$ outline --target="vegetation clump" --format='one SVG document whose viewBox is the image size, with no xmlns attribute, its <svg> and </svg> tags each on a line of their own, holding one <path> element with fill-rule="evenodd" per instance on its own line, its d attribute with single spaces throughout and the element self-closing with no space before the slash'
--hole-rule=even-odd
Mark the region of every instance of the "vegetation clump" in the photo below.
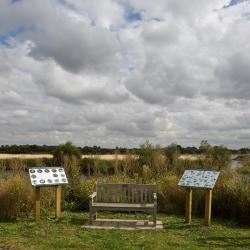
<svg viewBox="0 0 250 250">
<path fill-rule="evenodd" d="M 54 162 L 59 165 L 63 163 L 63 158 L 66 156 L 70 158 L 72 158 L 74 157 L 79 160 L 81 159 L 81 153 L 79 149 L 70 142 L 66 142 L 65 144 L 60 144 L 62 145 L 57 146 L 53 152 Z"/>
<path fill-rule="evenodd" d="M 80 211 L 88 210 L 89 195 L 94 191 L 96 183 L 106 182 L 117 183 L 157 183 L 158 191 L 158 211 L 170 214 L 183 214 L 185 207 L 185 189 L 178 186 L 178 182 L 185 169 L 193 169 L 197 168 L 210 169 L 220 169 L 221 173 L 213 193 L 213 215 L 219 217 L 228 218 L 249 225 L 250 221 L 249 206 L 250 208 L 250 186 L 248 170 L 249 166 L 249 157 L 244 158 L 244 167 L 240 170 L 231 170 L 227 167 L 231 156 L 223 146 L 217 147 L 212 146 L 205 141 L 201 143 L 202 156 L 195 159 L 184 159 L 179 157 L 180 150 L 178 145 L 172 144 L 166 150 L 147 142 L 141 145 L 137 153 L 133 152 L 128 152 L 125 158 L 121 160 L 117 157 L 113 160 L 102 160 L 96 157 L 81 159 L 78 148 L 70 143 L 59 145 L 54 152 L 56 161 L 60 159 L 60 164 L 64 165 L 70 184 L 63 187 L 63 208 L 67 210 Z M 33 209 L 33 191 L 30 182 L 27 177 L 27 166 L 52 166 L 55 164 L 53 159 L 26 160 L 22 161 L 16 159 L 0 160 L 0 202 L 1 206 L 0 213 L 0 218 L 16 218 L 21 216 L 25 216 L 31 213 Z M 204 191 L 200 190 L 194 190 L 193 215 L 203 215 L 204 211 Z M 49 210 L 54 205 L 54 195 L 52 189 L 43 189 L 42 197 L 45 209 Z"/>
</svg>

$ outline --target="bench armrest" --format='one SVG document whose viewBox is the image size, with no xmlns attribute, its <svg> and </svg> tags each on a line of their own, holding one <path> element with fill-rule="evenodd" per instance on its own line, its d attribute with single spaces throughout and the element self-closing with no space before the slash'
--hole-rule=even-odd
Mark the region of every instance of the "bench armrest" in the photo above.
<svg viewBox="0 0 250 250">
<path fill-rule="evenodd" d="M 94 193 L 89 196 L 92 202 L 94 201 L 94 198 L 96 198 L 97 192 L 92 192 Z"/>
<path fill-rule="evenodd" d="M 155 201 L 157 201 L 157 193 L 153 193 L 154 202 Z"/>
</svg>

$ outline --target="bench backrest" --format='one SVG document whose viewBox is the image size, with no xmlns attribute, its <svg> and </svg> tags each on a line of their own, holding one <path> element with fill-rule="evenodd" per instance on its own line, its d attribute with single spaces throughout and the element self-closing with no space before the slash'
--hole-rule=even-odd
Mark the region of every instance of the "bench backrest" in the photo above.
<svg viewBox="0 0 250 250">
<path fill-rule="evenodd" d="M 157 192 L 157 185 L 155 184 L 110 184 L 107 183 L 103 184 L 97 184 L 96 188 L 97 194 L 97 202 L 108 203 L 137 203 L 142 204 L 153 203 L 153 194 Z"/>
</svg>

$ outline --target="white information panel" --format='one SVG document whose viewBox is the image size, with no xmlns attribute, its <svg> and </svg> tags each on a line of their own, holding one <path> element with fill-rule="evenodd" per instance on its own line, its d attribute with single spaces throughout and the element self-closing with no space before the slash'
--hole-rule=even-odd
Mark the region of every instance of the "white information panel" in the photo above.
<svg viewBox="0 0 250 250">
<path fill-rule="evenodd" d="M 66 184 L 69 182 L 68 181 L 63 167 L 47 167 L 35 168 L 35 167 L 29 169 L 29 172 L 31 183 L 34 186 L 49 186 Z"/>
<path fill-rule="evenodd" d="M 178 184 L 180 186 L 189 187 L 204 188 L 213 189 L 214 186 L 218 178 L 220 172 L 218 171 L 198 170 L 185 170 L 185 171 Z"/>
</svg>

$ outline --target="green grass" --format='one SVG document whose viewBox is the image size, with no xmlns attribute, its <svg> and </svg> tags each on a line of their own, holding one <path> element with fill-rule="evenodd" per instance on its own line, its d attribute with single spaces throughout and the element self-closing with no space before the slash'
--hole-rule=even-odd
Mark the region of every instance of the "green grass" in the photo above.
<svg viewBox="0 0 250 250">
<path fill-rule="evenodd" d="M 176 216 L 159 215 L 158 220 L 164 221 L 164 229 L 160 231 L 134 231 L 103 229 L 98 230 L 94 229 L 84 229 L 80 226 L 87 221 L 88 213 L 74 213 L 64 212 L 62 219 L 58 221 L 54 219 L 42 218 L 41 222 L 36 225 L 32 218 L 13 221 L 5 221 L 0 222 L 0 249 L 26 249 L 30 250 L 35 249 L 99 249 L 125 249 L 129 250 L 138 249 L 229 249 L 250 249 L 250 227 L 241 227 L 227 221 L 213 219 L 211 227 L 206 227 L 202 225 L 202 218 L 194 218 L 191 225 L 184 224 L 184 217 Z M 135 218 L 133 215 L 117 214 L 104 214 L 110 218 Z M 141 219 L 146 219 L 146 215 L 137 214 L 136 218 Z"/>
</svg>

